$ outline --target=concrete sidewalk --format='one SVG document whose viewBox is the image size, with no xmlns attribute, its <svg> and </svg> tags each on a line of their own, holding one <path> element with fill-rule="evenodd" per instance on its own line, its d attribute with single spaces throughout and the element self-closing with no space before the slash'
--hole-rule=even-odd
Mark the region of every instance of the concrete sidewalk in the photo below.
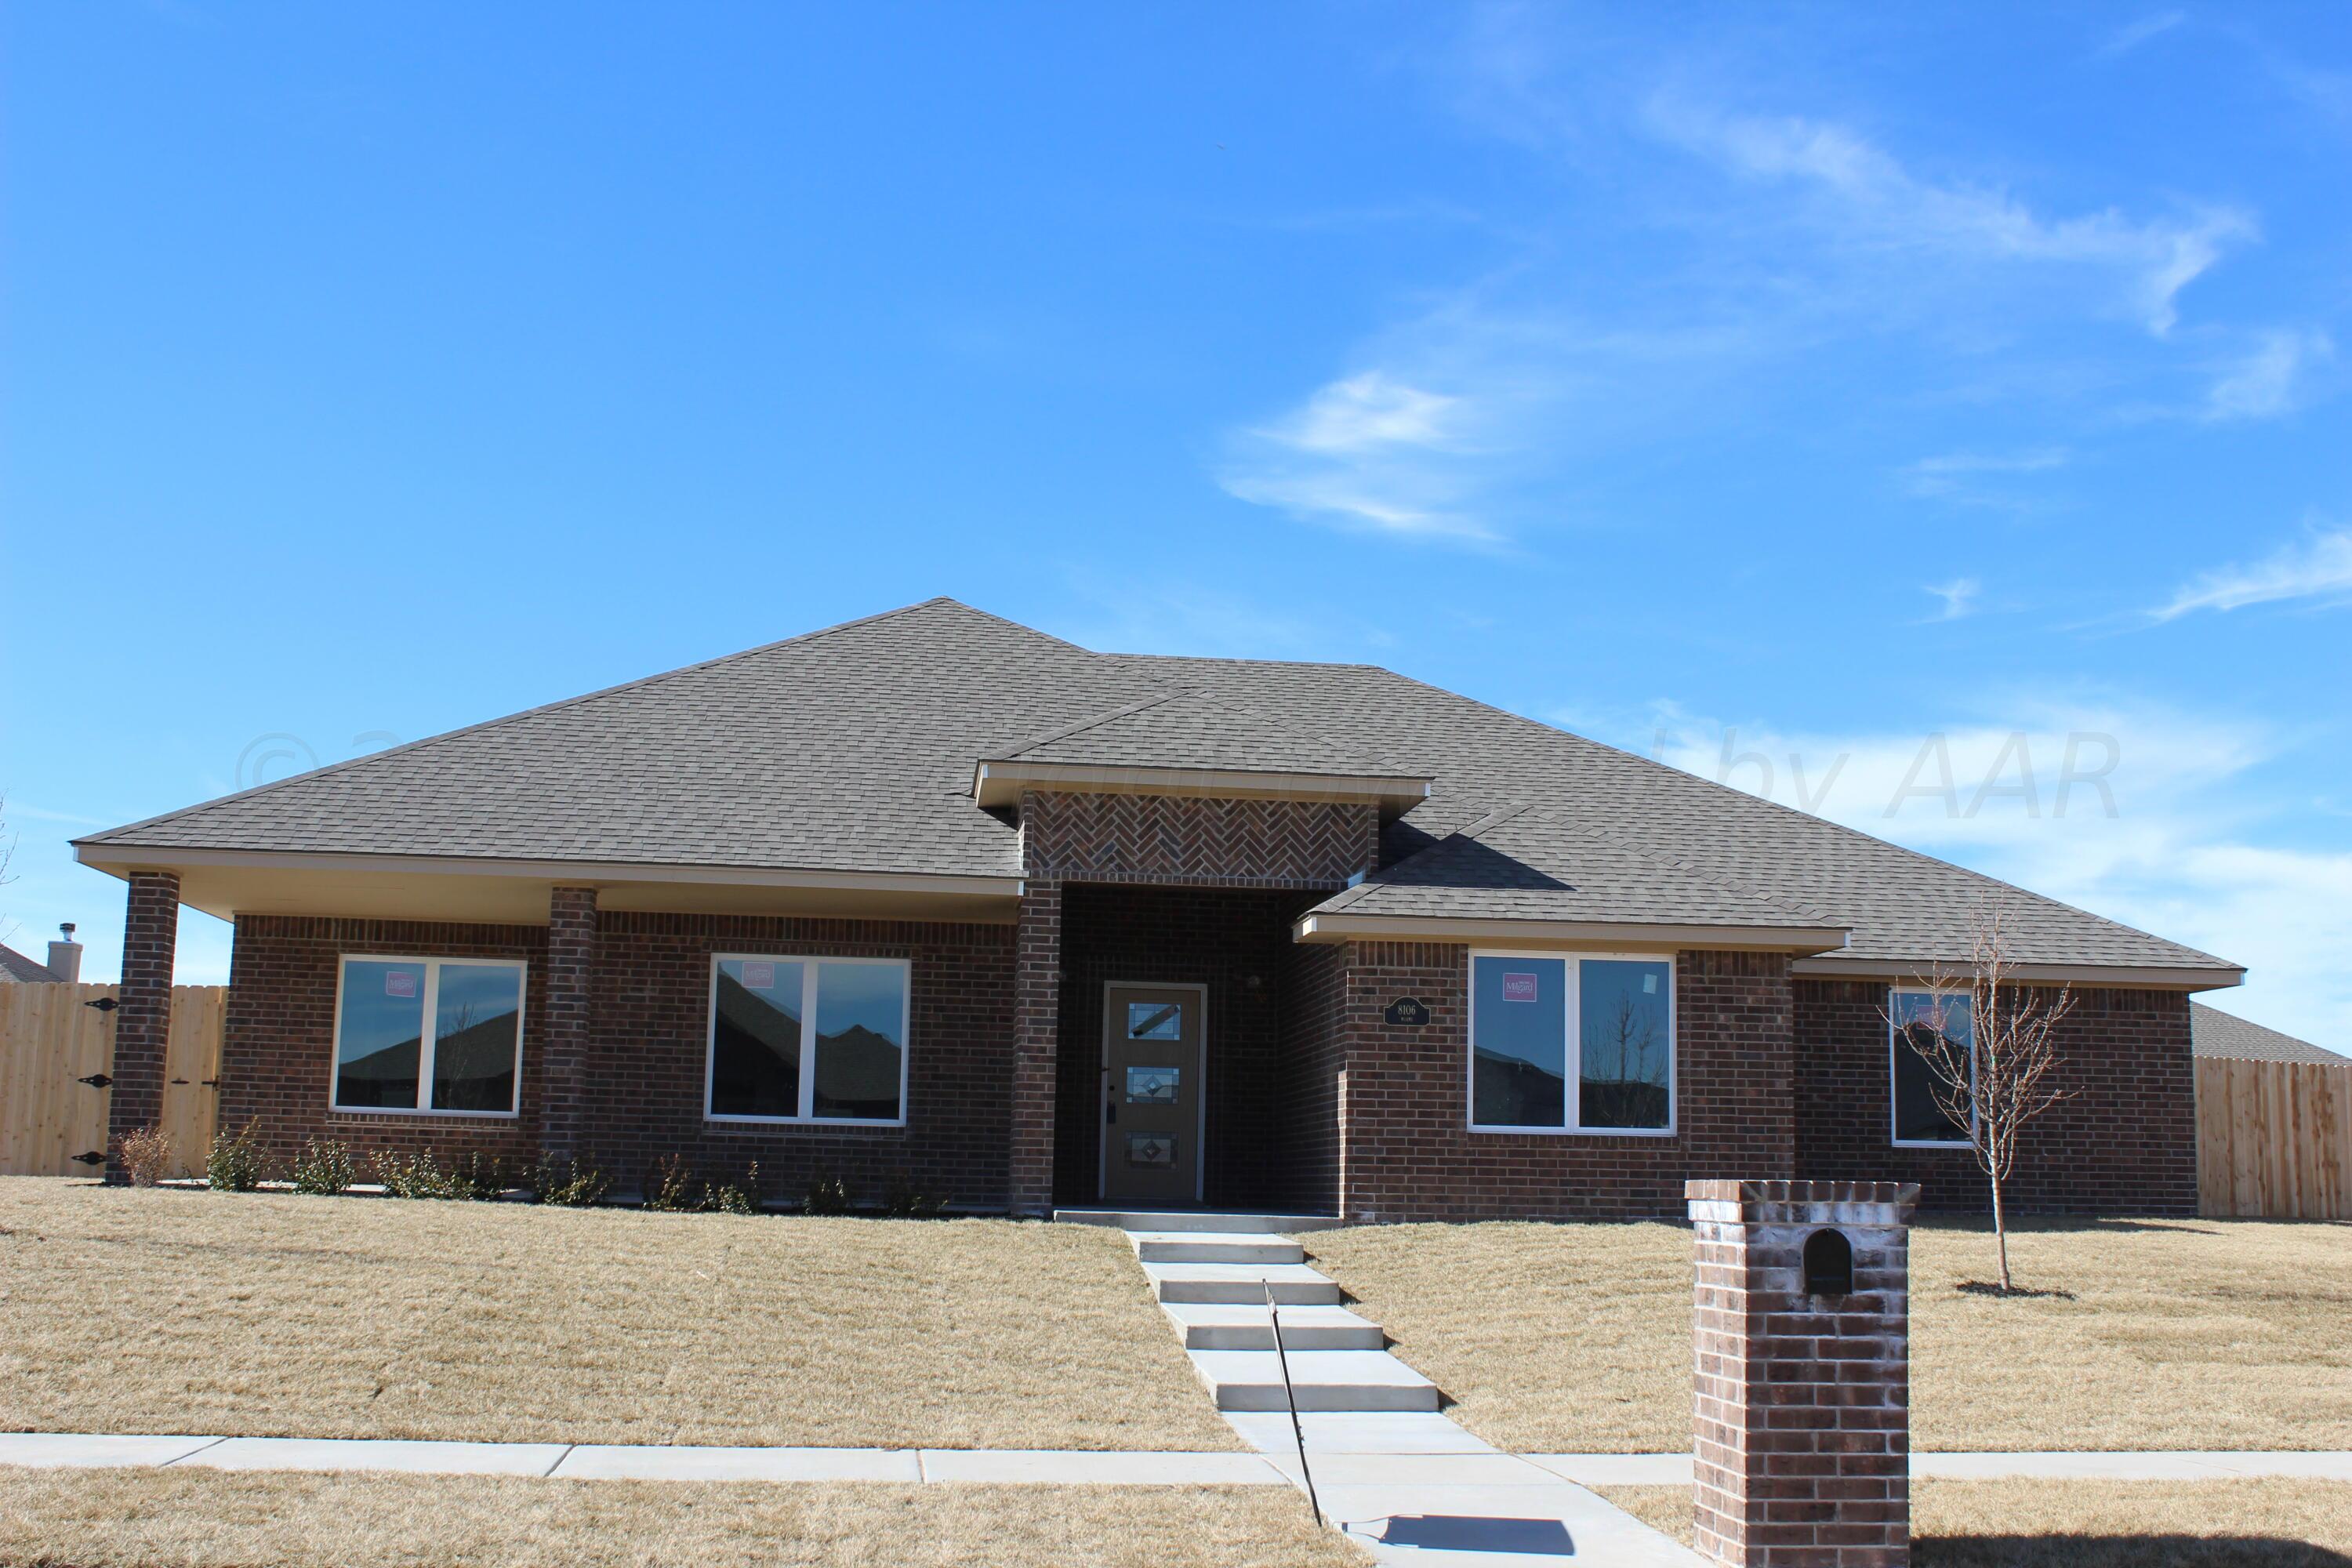
<svg viewBox="0 0 2352 1568">
<path fill-rule="evenodd" d="M 1229 1416 L 1258 1453 L 658 1446 L 0 1432 L 0 1465 L 32 1467 L 165 1467 L 698 1480 L 885 1481 L 912 1484 L 1063 1484 L 1249 1486 L 1295 1484 L 1299 1468 L 1287 1415 Z M 1564 1480 L 1580 1487 L 1690 1485 L 1689 1455 L 1505 1454 L 1440 1416 L 1419 1413 L 1307 1414 L 1301 1420 L 1310 1467 L 1320 1487 L 1413 1484 L 1484 1485 Z M 1923 1452 L 1911 1456 L 1914 1479 L 2176 1481 L 2260 1478 L 2352 1481 L 2352 1451 Z"/>
</svg>

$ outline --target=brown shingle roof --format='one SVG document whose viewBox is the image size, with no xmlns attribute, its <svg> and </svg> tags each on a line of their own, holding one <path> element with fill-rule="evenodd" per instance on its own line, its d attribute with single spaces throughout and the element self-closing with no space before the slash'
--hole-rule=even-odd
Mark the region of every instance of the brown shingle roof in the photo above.
<svg viewBox="0 0 2352 1568">
<path fill-rule="evenodd" d="M 1980 897 L 2002 907 L 2019 962 L 2214 969 L 2221 961 L 1935 859 L 1374 667 L 1097 654 L 943 597 L 409 744 L 91 837 L 90 845 L 397 855 L 636 865 L 1018 876 L 1018 833 L 971 797 L 974 764 L 1012 743 L 1149 759 L 1213 755 L 1274 771 L 1377 770 L 1435 780 L 1431 797 L 1388 830 L 1389 887 L 1435 900 L 1457 861 L 1395 866 L 1502 807 L 1534 806 L 1549 837 L 1512 841 L 1534 873 L 1580 887 L 1605 839 L 1696 879 L 1679 898 L 1747 898 L 1804 908 L 1853 930 L 1849 955 L 1918 962 L 1965 957 L 1969 913 Z M 1624 878 L 1626 901 L 1676 883 L 1661 868 L 1646 893 Z M 1472 894 L 1513 892 L 1469 882 Z"/>
</svg>

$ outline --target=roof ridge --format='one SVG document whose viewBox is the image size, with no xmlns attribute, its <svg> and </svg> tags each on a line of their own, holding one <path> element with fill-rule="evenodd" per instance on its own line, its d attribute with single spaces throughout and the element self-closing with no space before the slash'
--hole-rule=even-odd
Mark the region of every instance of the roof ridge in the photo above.
<svg viewBox="0 0 2352 1568">
<path fill-rule="evenodd" d="M 1006 747 L 983 752 L 982 760 L 1013 760 L 1030 750 L 1063 740 L 1122 718 L 1165 703 L 1187 694 L 1187 689 L 1172 688 L 1157 690 L 1143 698 L 1112 708 L 1080 717 L 1058 728 L 1031 736 Z"/>
<path fill-rule="evenodd" d="M 1163 654 L 1093 650 L 1106 658 L 1136 660 L 1173 661 L 1203 664 L 1266 666 L 1281 668 L 1323 668 L 1386 670 L 1385 667 L 1363 661 L 1333 661 L 1305 659 L 1279 659 L 1204 655 Z"/>
<path fill-rule="evenodd" d="M 1007 625 L 1014 625 L 942 595 L 767 643 L 430 735 L 267 782 L 231 794 L 70 840 L 71 844 L 132 841 L 119 837 L 166 823 L 194 816 L 269 792 L 412 752 L 688 675 L 898 616 L 947 605 Z"/>
<path fill-rule="evenodd" d="M 1028 751 L 1062 741 L 1174 700 L 1189 700 L 1216 712 L 1239 716 L 1288 737 L 1335 752 L 1350 761 L 1370 763 L 1393 769 L 1397 764 L 1385 753 L 1305 728 L 1286 717 L 1193 683 L 1161 688 L 1140 699 L 1078 719 L 1003 749 L 984 753 L 982 760 L 1013 760 Z"/>
</svg>

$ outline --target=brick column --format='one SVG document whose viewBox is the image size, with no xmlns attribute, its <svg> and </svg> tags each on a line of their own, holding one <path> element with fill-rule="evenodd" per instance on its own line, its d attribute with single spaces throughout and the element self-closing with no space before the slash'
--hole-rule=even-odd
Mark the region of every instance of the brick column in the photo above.
<svg viewBox="0 0 2352 1568">
<path fill-rule="evenodd" d="M 128 1179 L 117 1149 L 121 1135 L 158 1122 L 162 1110 L 175 953 L 180 880 L 175 872 L 141 871 L 130 875 L 115 1024 L 106 1170 L 107 1181 L 119 1183 Z"/>
<path fill-rule="evenodd" d="M 598 895 L 594 888 L 558 886 L 551 889 L 545 976 L 545 1026 L 541 1047 L 541 1145 L 547 1157 L 562 1162 L 580 1157 L 587 1113 L 587 1056 L 590 1021 L 590 988 L 597 944 Z"/>
<path fill-rule="evenodd" d="M 1742 1568 L 1904 1568 L 1909 1562 L 1907 1320 L 1907 1228 L 1919 1194 L 1916 1183 L 1772 1181 L 1690 1181 L 1685 1187 L 1696 1239 L 1695 1371 L 1696 1542 L 1702 1556 Z"/>
<path fill-rule="evenodd" d="M 1049 879 L 1026 880 L 1018 915 L 1015 964 L 1013 1063 L 1008 1202 L 1014 1215 L 1049 1213 L 1053 1201 L 1056 1107 L 1058 1009 L 1061 962 L 1062 883 Z"/>
</svg>

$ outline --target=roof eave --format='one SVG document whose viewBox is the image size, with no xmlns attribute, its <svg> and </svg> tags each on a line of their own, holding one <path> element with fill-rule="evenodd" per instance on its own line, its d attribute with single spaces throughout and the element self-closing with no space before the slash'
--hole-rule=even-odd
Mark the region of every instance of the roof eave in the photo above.
<svg viewBox="0 0 2352 1568">
<path fill-rule="evenodd" d="M 2242 985 L 2246 971 L 2240 965 L 2105 964 L 2084 962 L 2005 963 L 2004 972 L 2021 983 L 2068 984 L 2089 988 L 2209 990 Z M 1811 956 L 1792 963 L 1792 974 L 1820 978 L 1884 979 L 1900 983 L 1916 982 L 1931 974 L 1937 961 L 1839 955 Z M 1943 963 L 1948 971 L 1966 970 L 1966 963 L 1953 959 Z"/>
<path fill-rule="evenodd" d="M 1676 922 L 1571 921 L 1310 911 L 1293 924 L 1293 939 L 1303 943 L 1334 944 L 1354 940 L 1422 941 L 1460 944 L 1517 943 L 1542 946 L 1605 944 L 1613 948 L 1641 948 L 1772 951 L 1810 954 L 1834 952 L 1845 946 L 1850 933 L 1843 928 Z"/>
<path fill-rule="evenodd" d="M 1002 924 L 1017 907 L 1023 881 L 1016 876 L 352 853 L 201 848 L 104 843 L 75 846 L 80 863 L 126 879 L 138 870 L 171 871 L 179 877 L 182 904 L 226 920 L 251 913 L 541 924 L 547 920 L 549 889 L 556 886 L 595 887 L 605 910 L 940 920 Z"/>
</svg>

